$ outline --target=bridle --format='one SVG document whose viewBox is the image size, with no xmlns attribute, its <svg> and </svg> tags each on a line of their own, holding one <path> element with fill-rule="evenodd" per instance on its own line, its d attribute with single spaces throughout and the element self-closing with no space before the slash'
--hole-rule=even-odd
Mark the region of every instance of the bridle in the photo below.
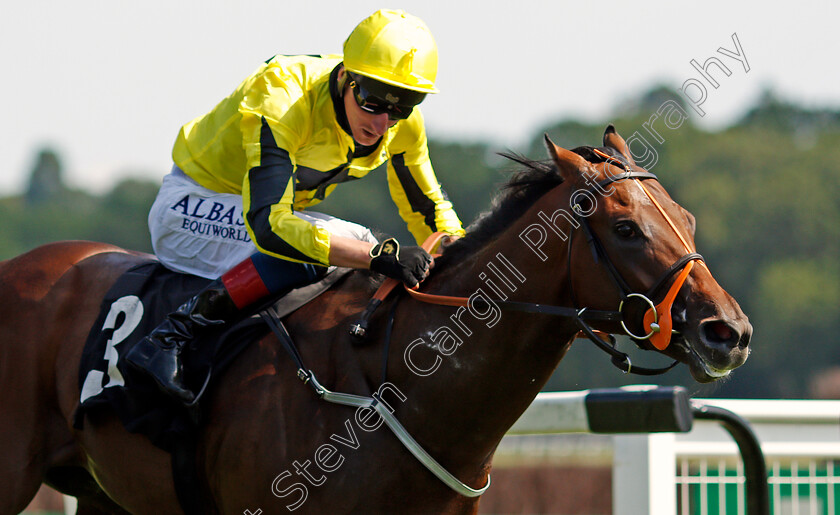
<svg viewBox="0 0 840 515">
<path fill-rule="evenodd" d="M 693 249 L 664 209 L 643 183 L 645 179 L 659 179 L 653 174 L 646 171 L 634 170 L 629 164 L 598 149 L 592 151 L 607 163 L 623 168 L 624 173 L 609 176 L 597 184 L 602 191 L 609 184 L 630 178 L 644 193 L 677 236 L 687 253 L 673 263 L 646 293 L 634 292 L 610 258 L 596 233 L 592 230 L 587 218 L 579 215 L 577 210 L 574 210 L 577 222 L 582 226 L 596 262 L 602 261 L 622 296 L 618 311 L 621 315 L 621 325 L 626 334 L 637 343 L 646 340 L 657 350 L 665 350 L 670 344 L 673 328 L 671 309 L 676 296 L 693 268 L 694 262 L 698 261 L 705 266 L 703 257 Z M 624 314 L 625 306 L 637 299 L 647 307 L 641 326 L 646 333 L 636 335 L 627 325 Z M 659 297 L 661 291 L 675 275 L 676 278 L 660 303 L 655 305 L 653 300 Z M 576 298 L 570 273 L 568 273 L 569 285 L 574 306 L 578 306 Z M 572 245 L 570 240 L 568 251 L 567 268 L 571 273 Z"/>
<path fill-rule="evenodd" d="M 665 350 L 670 342 L 672 329 L 671 308 L 673 302 L 692 269 L 695 261 L 703 262 L 702 256 L 693 250 L 671 219 L 642 182 L 647 179 L 657 179 L 653 173 L 633 169 L 629 164 L 598 149 L 592 151 L 606 163 L 620 166 L 625 172 L 609 176 L 597 184 L 600 188 L 625 179 L 633 180 L 644 192 L 680 239 L 686 251 L 685 255 L 672 264 L 645 294 L 634 292 L 608 255 L 601 241 L 579 209 L 573 209 L 576 223 L 575 228 L 582 227 L 596 262 L 602 262 L 621 293 L 621 300 L 617 311 L 603 311 L 579 308 L 575 297 L 571 275 L 572 244 L 575 231 L 571 231 L 568 247 L 567 274 L 573 307 L 558 306 L 503 300 L 493 300 L 501 309 L 555 316 L 573 320 L 583 334 L 600 348 L 610 354 L 612 363 L 624 372 L 645 375 L 661 374 L 674 367 L 677 360 L 667 367 L 656 369 L 632 366 L 629 356 L 617 350 L 614 335 L 607 333 L 596 333 L 589 324 L 597 322 L 619 322 L 627 335 L 637 343 L 646 339 L 658 350 Z M 298 365 L 298 377 L 313 388 L 319 397 L 330 402 L 362 408 L 375 409 L 407 449 L 429 470 L 453 490 L 467 497 L 479 497 L 490 485 L 490 475 L 482 488 L 474 489 L 462 482 L 446 470 L 416 442 L 395 417 L 378 399 L 330 391 L 319 384 L 311 370 L 306 368 L 290 337 L 280 322 L 264 316 Z M 358 322 L 350 327 L 350 332 L 356 341 L 363 340 L 366 336 L 369 317 L 399 282 L 388 278 L 376 292 Z M 468 306 L 469 298 L 437 295 L 420 292 L 417 286 L 406 289 L 413 298 L 426 303 L 451 306 Z M 647 308 L 641 325 L 646 334 L 635 334 L 625 323 L 625 306 L 637 299 Z M 391 335 L 398 301 L 391 306 L 386 325 L 383 357 L 382 384 L 385 384 Z M 422 245 L 430 253 L 442 237 L 443 233 L 436 233 Z M 656 305 L 653 300 L 676 274 L 675 279 L 661 302 Z"/>
<path fill-rule="evenodd" d="M 576 224 L 571 232 L 568 245 L 567 274 L 573 307 L 560 306 L 504 300 L 492 300 L 503 310 L 549 315 L 573 320 L 580 330 L 581 334 L 611 356 L 613 365 L 625 372 L 641 375 L 659 375 L 676 366 L 676 360 L 666 367 L 658 368 L 649 368 L 632 365 L 629 355 L 618 350 L 613 334 L 593 330 L 591 323 L 619 323 L 626 334 L 641 348 L 643 341 L 647 341 L 658 350 L 665 350 L 670 343 L 673 330 L 671 310 L 675 298 L 693 268 L 695 260 L 705 265 L 702 255 L 694 251 L 661 205 L 644 185 L 642 181 L 650 179 L 658 180 L 656 175 L 647 171 L 636 169 L 627 163 L 598 149 L 592 149 L 593 153 L 606 163 L 622 168 L 624 173 L 611 175 L 597 183 L 597 188 L 602 191 L 610 184 L 625 180 L 632 180 L 645 194 L 678 237 L 687 252 L 667 269 L 647 292 L 641 293 L 633 291 L 605 250 L 603 243 L 591 227 L 582 209 L 573 209 Z M 603 263 L 621 295 L 618 309 L 614 311 L 589 309 L 579 307 L 573 285 L 571 270 L 573 239 L 578 226 L 582 230 L 591 249 L 596 263 Z M 399 282 L 388 278 L 376 293 L 359 321 L 351 326 L 350 333 L 358 339 L 365 338 L 368 318 Z M 467 306 L 469 298 L 438 295 L 420 292 L 418 287 L 404 289 L 415 299 L 426 303 L 451 306 Z M 645 310 L 640 326 L 644 332 L 636 332 L 628 326 L 626 312 L 629 305 L 640 301 Z M 443 235 L 437 232 L 422 245 L 428 251 L 435 247 Z M 665 286 L 675 275 L 676 277 L 659 305 L 654 302 Z M 588 192 L 592 194 L 593 186 Z"/>
</svg>

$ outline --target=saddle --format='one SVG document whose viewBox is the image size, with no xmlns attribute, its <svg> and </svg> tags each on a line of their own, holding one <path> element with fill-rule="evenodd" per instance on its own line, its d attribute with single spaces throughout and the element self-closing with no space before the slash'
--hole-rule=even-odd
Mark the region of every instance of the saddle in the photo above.
<svg viewBox="0 0 840 515">
<path fill-rule="evenodd" d="M 100 313 L 88 335 L 82 355 L 79 372 L 81 402 L 74 416 L 74 428 L 82 429 L 85 417 L 93 421 L 104 413 L 115 413 L 129 432 L 147 435 L 155 446 L 172 453 L 183 440 L 193 434 L 200 423 L 202 403 L 200 399 L 194 408 L 188 409 L 161 393 L 151 380 L 139 374 L 122 362 L 122 358 L 132 346 L 154 329 L 164 317 L 211 282 L 201 277 L 170 271 L 155 260 L 149 260 L 134 267 L 122 275 L 106 294 L 101 304 Z M 258 313 L 234 324 L 209 332 L 192 342 L 182 358 L 187 385 L 200 396 L 247 345 L 268 333 L 270 328 Z M 332 268 L 320 281 L 293 290 L 279 299 L 273 299 L 253 311 L 280 320 L 328 289 L 351 270 L 344 268 Z"/>
</svg>

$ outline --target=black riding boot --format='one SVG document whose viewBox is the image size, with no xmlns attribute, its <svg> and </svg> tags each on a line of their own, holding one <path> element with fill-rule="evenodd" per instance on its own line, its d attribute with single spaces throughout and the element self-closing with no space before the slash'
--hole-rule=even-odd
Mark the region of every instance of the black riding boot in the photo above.
<svg viewBox="0 0 840 515">
<path fill-rule="evenodd" d="M 221 280 L 217 279 L 172 313 L 168 314 L 161 324 L 142 340 L 137 343 L 125 356 L 126 362 L 134 369 L 153 379 L 159 388 L 168 395 L 186 405 L 192 404 L 196 395 L 184 385 L 180 355 L 185 346 L 198 336 L 204 329 L 231 321 L 239 311 Z"/>
</svg>

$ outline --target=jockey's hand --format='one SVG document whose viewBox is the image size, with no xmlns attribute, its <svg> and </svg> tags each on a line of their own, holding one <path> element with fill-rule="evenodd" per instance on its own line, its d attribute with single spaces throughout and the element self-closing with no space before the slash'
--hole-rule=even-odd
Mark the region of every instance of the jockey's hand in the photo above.
<svg viewBox="0 0 840 515">
<path fill-rule="evenodd" d="M 410 287 L 414 287 L 427 276 L 433 263 L 433 257 L 422 248 L 415 246 L 401 247 L 395 238 L 390 238 L 374 246 L 370 251 L 370 269 L 391 278 L 397 279 Z"/>
</svg>

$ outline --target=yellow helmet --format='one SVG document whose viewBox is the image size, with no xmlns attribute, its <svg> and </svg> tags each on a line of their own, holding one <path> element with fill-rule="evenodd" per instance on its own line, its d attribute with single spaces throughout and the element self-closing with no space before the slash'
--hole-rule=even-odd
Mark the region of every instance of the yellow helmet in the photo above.
<svg viewBox="0 0 840 515">
<path fill-rule="evenodd" d="M 353 31 L 344 43 L 344 65 L 347 70 L 390 85 L 423 93 L 437 93 L 434 83 L 436 78 L 438 66 L 438 53 L 436 44 L 428 28 L 422 20 L 401 10 L 388 10 L 384 9 L 376 12 L 361 22 Z"/>
</svg>

